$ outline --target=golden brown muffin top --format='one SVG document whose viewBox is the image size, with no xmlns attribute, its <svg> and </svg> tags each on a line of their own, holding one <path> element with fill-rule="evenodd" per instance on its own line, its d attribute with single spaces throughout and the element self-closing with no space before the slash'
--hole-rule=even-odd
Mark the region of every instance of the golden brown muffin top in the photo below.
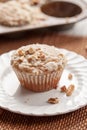
<svg viewBox="0 0 87 130">
<path fill-rule="evenodd" d="M 20 70 L 21 71 L 25 71 L 31 74 L 36 74 L 36 75 L 45 73 L 52 72 L 59 70 L 59 71 L 65 67 L 66 63 L 66 56 L 65 58 L 64 54 L 60 53 L 59 49 L 53 46 L 51 46 L 44 44 L 32 44 L 30 45 L 24 46 L 16 50 L 13 54 L 11 58 L 11 65 L 16 68 Z"/>
</svg>

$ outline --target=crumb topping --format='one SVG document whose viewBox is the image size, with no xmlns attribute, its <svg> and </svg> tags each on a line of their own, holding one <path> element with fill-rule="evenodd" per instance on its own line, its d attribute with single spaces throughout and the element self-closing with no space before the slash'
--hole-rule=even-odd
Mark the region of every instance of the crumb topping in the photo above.
<svg viewBox="0 0 87 130">
<path fill-rule="evenodd" d="M 11 58 L 11 62 L 12 66 L 19 68 L 22 72 L 23 71 L 29 72 L 33 74 L 33 73 L 37 74 L 41 74 L 45 72 L 45 73 L 48 72 L 52 72 L 58 70 L 59 72 L 59 70 L 64 68 L 66 64 L 66 59 L 64 55 L 60 53 L 59 49 L 57 49 L 57 48 L 53 46 L 49 46 L 44 44 L 40 45 L 42 44 L 32 44 L 30 45 L 24 46 L 20 48 L 15 51 Z"/>
</svg>

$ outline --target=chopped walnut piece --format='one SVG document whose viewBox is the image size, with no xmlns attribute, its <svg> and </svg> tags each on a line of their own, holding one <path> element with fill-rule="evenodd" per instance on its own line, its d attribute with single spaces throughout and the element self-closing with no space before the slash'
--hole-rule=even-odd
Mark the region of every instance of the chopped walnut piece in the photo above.
<svg viewBox="0 0 87 130">
<path fill-rule="evenodd" d="M 66 86 L 65 85 L 61 87 L 61 92 L 66 92 L 67 90 Z"/>
<path fill-rule="evenodd" d="M 23 50 L 18 50 L 18 55 L 20 56 L 24 56 L 24 54 Z"/>
<path fill-rule="evenodd" d="M 29 63 L 33 63 L 32 64 L 36 62 L 36 57 L 34 56 L 30 57 L 27 58 L 27 59 Z"/>
<path fill-rule="evenodd" d="M 73 76 L 71 73 L 68 75 L 68 79 L 71 80 L 72 80 Z"/>
<path fill-rule="evenodd" d="M 43 61 L 45 61 L 45 57 L 46 58 L 44 54 L 42 55 L 41 55 L 40 59 Z"/>
<path fill-rule="evenodd" d="M 56 98 L 50 98 L 48 99 L 48 103 L 55 104 L 59 103 L 59 100 L 56 96 Z"/>
<path fill-rule="evenodd" d="M 30 57 L 28 58 L 27 59 L 29 63 L 32 61 L 32 58 Z"/>
<path fill-rule="evenodd" d="M 34 54 L 35 52 L 36 51 L 32 48 L 29 48 L 28 52 L 30 53 L 28 54 Z"/>
<path fill-rule="evenodd" d="M 68 86 L 70 87 L 67 88 L 66 94 L 67 96 L 71 96 L 75 88 L 76 87 L 72 84 Z"/>
<path fill-rule="evenodd" d="M 36 5 L 40 3 L 40 0 L 31 0 L 30 4 L 32 5 Z"/>
<path fill-rule="evenodd" d="M 22 63 L 23 62 L 23 58 L 19 58 L 18 61 L 18 63 Z"/>
<path fill-rule="evenodd" d="M 64 55 L 63 54 L 59 54 L 58 56 L 63 57 Z"/>
<path fill-rule="evenodd" d="M 39 58 L 43 61 L 45 61 L 46 57 L 44 53 L 42 52 L 41 51 L 38 57 Z"/>
</svg>

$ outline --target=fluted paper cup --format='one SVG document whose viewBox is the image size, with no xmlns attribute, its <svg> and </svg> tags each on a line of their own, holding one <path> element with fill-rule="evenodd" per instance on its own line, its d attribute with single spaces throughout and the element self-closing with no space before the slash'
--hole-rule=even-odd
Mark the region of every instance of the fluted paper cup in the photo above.
<svg viewBox="0 0 87 130">
<path fill-rule="evenodd" d="M 21 86 L 22 86 L 32 91 L 38 92 L 42 92 L 47 91 L 52 89 L 56 89 L 57 87 L 57 85 L 61 77 L 63 70 L 63 69 L 60 71 L 55 71 L 51 73 L 39 75 L 31 75 L 27 72 L 23 71 L 23 72 L 18 70 L 14 68 L 13 68 L 21 84 Z"/>
</svg>

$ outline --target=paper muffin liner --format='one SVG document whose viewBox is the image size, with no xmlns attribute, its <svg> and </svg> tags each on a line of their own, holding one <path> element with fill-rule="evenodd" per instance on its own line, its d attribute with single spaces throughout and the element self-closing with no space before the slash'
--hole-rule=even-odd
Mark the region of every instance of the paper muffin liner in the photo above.
<svg viewBox="0 0 87 130">
<path fill-rule="evenodd" d="M 61 77 L 63 70 L 59 71 L 56 71 L 51 73 L 39 75 L 31 75 L 27 72 L 22 71 L 24 72 L 22 72 L 14 68 L 14 70 L 20 82 L 21 86 L 22 86 L 32 91 L 39 92 L 47 91 L 52 89 L 56 89 L 57 87 L 57 85 Z"/>
</svg>

